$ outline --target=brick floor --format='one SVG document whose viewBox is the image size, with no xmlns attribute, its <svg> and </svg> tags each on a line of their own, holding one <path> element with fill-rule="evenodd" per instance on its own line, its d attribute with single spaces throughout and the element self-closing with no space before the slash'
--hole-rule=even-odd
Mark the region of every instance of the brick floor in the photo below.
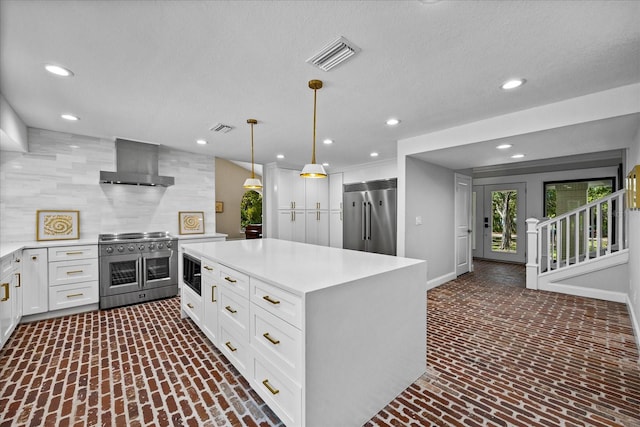
<svg viewBox="0 0 640 427">
<path fill-rule="evenodd" d="M 524 271 L 522 266 L 476 261 L 477 270 L 428 292 L 428 349 L 426 373 L 365 425 L 369 426 L 640 426 L 640 374 L 638 356 L 626 307 L 622 304 L 524 289 Z M 181 425 L 196 426 L 273 426 L 281 423 L 219 351 L 214 348 L 190 320 L 180 320 L 178 297 L 139 305 L 60 318 L 20 325 L 0 354 L 0 426 L 111 426 Z"/>
</svg>

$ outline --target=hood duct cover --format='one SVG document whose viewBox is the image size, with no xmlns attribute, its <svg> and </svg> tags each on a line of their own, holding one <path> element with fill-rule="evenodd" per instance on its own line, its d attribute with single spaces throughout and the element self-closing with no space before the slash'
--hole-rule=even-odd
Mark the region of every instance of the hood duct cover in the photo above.
<svg viewBox="0 0 640 427">
<path fill-rule="evenodd" d="M 158 175 L 158 146 L 153 144 L 144 143 L 120 139 L 116 139 L 115 143 L 116 153 L 116 172 L 104 171 L 100 171 L 100 183 L 120 184 L 168 187 L 175 184 L 175 177 L 163 176 Z"/>
</svg>

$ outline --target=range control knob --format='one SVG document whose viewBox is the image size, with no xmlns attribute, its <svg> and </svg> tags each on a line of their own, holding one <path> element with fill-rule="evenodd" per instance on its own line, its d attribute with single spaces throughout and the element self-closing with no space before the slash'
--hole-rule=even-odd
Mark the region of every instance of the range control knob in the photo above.
<svg viewBox="0 0 640 427">
<path fill-rule="evenodd" d="M 144 250 L 145 247 L 144 244 L 140 244 L 138 247 L 138 248 L 140 251 Z"/>
<path fill-rule="evenodd" d="M 153 250 L 155 247 L 155 243 L 150 243 L 148 246 L 150 250 Z"/>
<path fill-rule="evenodd" d="M 130 245 L 128 248 L 129 251 L 134 251 L 135 248 L 134 245 Z"/>
<path fill-rule="evenodd" d="M 118 246 L 117 249 L 119 252 L 123 252 L 125 248 L 123 247 L 125 246 L 120 245 L 122 246 Z"/>
<path fill-rule="evenodd" d="M 113 252 L 113 248 L 111 247 L 106 247 L 105 251 L 107 252 L 105 253 L 111 254 Z"/>
<path fill-rule="evenodd" d="M 158 249 L 162 249 L 164 246 L 165 245 L 161 242 L 160 241 L 157 245 Z"/>
<path fill-rule="evenodd" d="M 173 242 L 169 241 L 166 243 L 166 247 L 168 248 L 171 248 L 172 247 L 172 243 Z"/>
</svg>

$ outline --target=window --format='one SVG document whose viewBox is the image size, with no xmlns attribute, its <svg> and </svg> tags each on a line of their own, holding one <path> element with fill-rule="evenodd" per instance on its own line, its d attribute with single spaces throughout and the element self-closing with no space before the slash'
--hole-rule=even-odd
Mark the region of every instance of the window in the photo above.
<svg viewBox="0 0 640 427">
<path fill-rule="evenodd" d="M 611 177 L 601 178 L 582 180 L 547 182 L 544 183 L 544 217 L 553 218 L 564 213 L 611 194 L 614 190 L 615 182 L 615 178 Z"/>
</svg>

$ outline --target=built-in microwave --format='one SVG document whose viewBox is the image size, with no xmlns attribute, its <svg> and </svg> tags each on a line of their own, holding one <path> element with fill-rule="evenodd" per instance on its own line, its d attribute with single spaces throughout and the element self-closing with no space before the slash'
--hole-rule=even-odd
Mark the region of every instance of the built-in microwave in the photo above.
<svg viewBox="0 0 640 427">
<path fill-rule="evenodd" d="M 201 261 L 193 256 L 183 253 L 183 283 L 190 287 L 191 289 L 199 295 L 201 295 Z"/>
</svg>

